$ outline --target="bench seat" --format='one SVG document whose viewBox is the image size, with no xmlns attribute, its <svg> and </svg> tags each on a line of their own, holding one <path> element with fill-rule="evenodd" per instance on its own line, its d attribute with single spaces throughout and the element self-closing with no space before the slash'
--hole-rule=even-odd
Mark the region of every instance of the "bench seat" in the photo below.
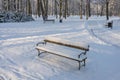
<svg viewBox="0 0 120 80">
<path fill-rule="evenodd" d="M 60 47 L 56 46 L 58 47 L 51 45 L 51 47 L 49 43 L 49 47 L 47 43 L 47 46 L 39 46 L 35 48 L 39 50 L 40 50 L 44 52 L 44 51 L 49 53 L 52 54 L 57 55 L 63 57 L 64 57 L 77 61 L 81 61 L 86 58 L 87 58 L 86 55 L 84 55 L 82 56 L 81 54 L 80 58 L 77 56 L 80 55 L 80 53 L 82 53 L 82 51 L 74 49 L 75 50 L 71 49 L 68 50 L 67 47 L 63 47 L 59 46 Z M 66 53 L 67 53 L 67 54 L 66 55 Z"/>
</svg>

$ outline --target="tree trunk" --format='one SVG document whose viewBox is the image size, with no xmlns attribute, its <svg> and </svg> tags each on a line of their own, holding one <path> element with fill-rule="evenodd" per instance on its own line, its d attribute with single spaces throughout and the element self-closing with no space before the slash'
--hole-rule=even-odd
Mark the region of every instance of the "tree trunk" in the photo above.
<svg viewBox="0 0 120 80">
<path fill-rule="evenodd" d="M 57 8 L 58 2 L 55 0 L 54 4 L 55 8 L 54 7 L 55 11 L 54 9 L 55 13 L 57 19 L 58 17 L 58 12 Z"/>
<path fill-rule="evenodd" d="M 8 11 L 8 0 L 2 0 L 2 10 L 4 11 Z"/>
<path fill-rule="evenodd" d="M 80 3 L 80 19 L 82 19 L 82 8 L 83 0 L 81 0 Z"/>
<path fill-rule="evenodd" d="M 17 1 L 14 3 L 16 3 L 16 7 L 15 8 L 18 13 L 19 8 L 18 10 L 19 2 L 19 0 L 15 0 Z"/>
<path fill-rule="evenodd" d="M 104 15 L 103 14 L 103 10 L 104 6 L 102 4 L 101 8 L 101 12 L 100 16 Z"/>
<path fill-rule="evenodd" d="M 88 6 L 89 8 L 88 4 L 88 0 L 86 0 L 86 20 L 88 20 L 89 14 L 89 9 Z"/>
<path fill-rule="evenodd" d="M 48 0 L 40 0 L 40 6 L 42 14 L 43 20 L 46 20 L 48 17 Z"/>
<path fill-rule="evenodd" d="M 68 0 L 65 0 L 65 7 L 64 16 L 65 20 L 67 18 L 68 8 Z"/>
<path fill-rule="evenodd" d="M 60 22 L 62 22 L 62 0 L 60 0 L 60 5 L 59 9 L 60 7 L 59 18 Z"/>
<path fill-rule="evenodd" d="M 20 11 L 24 12 L 24 7 L 23 2 L 25 1 L 21 0 L 20 1 L 19 5 L 20 3 Z"/>
<path fill-rule="evenodd" d="M 32 15 L 32 13 L 31 2 L 32 1 L 28 0 L 28 14 L 31 15 Z"/>
<path fill-rule="evenodd" d="M 109 19 L 109 2 L 110 1 L 106 0 L 106 17 L 108 21 Z"/>
<path fill-rule="evenodd" d="M 45 19 L 49 18 L 48 17 L 48 0 L 46 0 L 45 5 L 44 4 L 45 8 Z M 44 1 L 45 1 L 45 0 L 44 0 Z"/>
<path fill-rule="evenodd" d="M 89 18 L 91 15 L 91 4 L 90 6 L 91 0 L 88 0 L 88 6 Z"/>
<path fill-rule="evenodd" d="M 40 10 L 41 12 L 40 7 L 40 0 L 37 0 L 37 14 L 40 18 L 41 13 Z"/>
<path fill-rule="evenodd" d="M 43 20 L 45 20 L 44 13 L 45 13 L 44 10 L 42 0 L 40 0 L 40 6 L 42 14 Z"/>
</svg>

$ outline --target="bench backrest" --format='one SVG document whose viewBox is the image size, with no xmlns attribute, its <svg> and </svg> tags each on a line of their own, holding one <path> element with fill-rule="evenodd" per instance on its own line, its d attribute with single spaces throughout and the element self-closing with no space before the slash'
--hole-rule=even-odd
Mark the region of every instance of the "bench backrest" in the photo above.
<svg viewBox="0 0 120 80">
<path fill-rule="evenodd" d="M 68 40 L 58 38 L 54 37 L 47 37 L 43 40 L 46 42 L 54 43 L 57 44 L 66 46 L 79 49 L 87 51 L 89 51 L 89 45 L 85 44 L 78 42 L 80 43 L 76 42 L 72 42 Z"/>
</svg>

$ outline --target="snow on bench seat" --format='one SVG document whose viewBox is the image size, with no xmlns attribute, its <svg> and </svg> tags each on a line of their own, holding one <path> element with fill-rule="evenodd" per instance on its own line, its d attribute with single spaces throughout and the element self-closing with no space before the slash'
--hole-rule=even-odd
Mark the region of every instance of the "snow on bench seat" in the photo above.
<svg viewBox="0 0 120 80">
<path fill-rule="evenodd" d="M 46 37 L 44 41 L 47 42 L 55 43 L 58 44 L 67 46 L 72 47 L 83 50 L 89 51 L 89 45 L 86 44 L 81 42 L 82 43 L 78 42 L 74 42 L 67 40 L 54 37 Z"/>
</svg>

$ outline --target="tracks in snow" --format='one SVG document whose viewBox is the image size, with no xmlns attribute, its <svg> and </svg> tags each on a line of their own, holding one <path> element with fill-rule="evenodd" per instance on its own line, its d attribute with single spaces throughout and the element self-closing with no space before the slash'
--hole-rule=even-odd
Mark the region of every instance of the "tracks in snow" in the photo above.
<svg viewBox="0 0 120 80">
<path fill-rule="evenodd" d="M 120 48 L 120 35 L 117 34 L 107 29 L 103 29 L 106 27 L 102 27 L 102 24 L 101 26 L 97 20 L 96 23 L 97 25 L 96 26 L 98 26 L 98 29 L 94 29 L 94 27 L 92 28 L 90 28 L 89 24 L 85 23 L 85 26 L 88 31 L 90 34 L 92 36 L 100 41 L 104 42 L 104 43 L 109 45 L 114 46 L 117 48 Z M 95 22 L 95 21 L 94 20 L 94 22 Z M 97 27 L 95 27 L 95 28 L 96 28 Z M 106 37 L 106 35 L 107 35 L 107 36 Z M 117 42 L 116 43 L 116 41 L 117 41 Z"/>
<path fill-rule="evenodd" d="M 70 38 L 74 36 L 78 36 L 81 34 L 78 34 L 82 31 L 77 32 L 79 31 L 75 32 L 77 31 L 73 32 L 72 31 L 70 32 L 61 33 L 53 34 L 46 35 L 36 36 L 30 36 L 19 38 L 15 38 L 3 40 L 0 40 L 0 45 L 3 47 L 11 45 L 22 44 L 23 43 L 36 42 L 40 41 L 46 36 L 57 36 L 55 37 L 60 36 L 62 37 L 64 35 L 71 35 L 66 37 L 69 38 Z"/>
<path fill-rule="evenodd" d="M 101 38 L 101 36 L 97 36 L 100 34 L 97 34 L 96 35 L 96 30 L 91 28 L 90 30 L 88 26 L 86 26 L 86 22 L 83 26 L 85 26 L 85 28 L 84 29 L 80 29 L 80 31 L 74 32 L 73 31 L 69 32 L 62 33 L 52 34 L 47 35 L 35 36 L 31 36 L 19 38 L 16 38 L 4 40 L 0 40 L 0 45 L 3 47 L 11 45 L 16 45 L 24 43 L 33 42 L 37 42 L 43 39 L 44 36 L 59 36 L 61 37 L 70 39 L 76 37 L 81 36 L 81 33 L 87 30 L 88 32 L 89 33 L 85 34 L 89 36 L 90 35 L 93 39 L 102 43 L 118 47 L 120 47 L 116 44 L 114 44 L 105 40 L 104 38 Z M 28 80 L 44 80 L 44 78 L 41 74 L 37 73 L 32 72 L 34 73 L 32 73 L 24 69 L 24 68 L 23 66 L 20 70 L 19 68 L 21 67 L 17 64 L 11 59 L 7 56 L 2 55 L 4 54 L 1 55 L 0 53 L 0 60 L 6 58 L 4 59 L 11 62 L 8 62 L 14 65 L 10 66 L 0 66 L 2 68 L 10 72 L 11 74 L 16 75 L 20 78 L 18 79 L 20 80 L 24 78 L 26 78 Z M 59 67 L 61 71 L 63 69 L 64 69 L 63 67 L 58 65 L 58 66 L 50 65 L 53 63 L 49 62 L 40 60 L 41 61 L 43 66 L 47 66 L 47 68 L 51 67 L 51 70 L 56 73 L 58 70 Z M 5 74 L 4 72 L 3 75 L 1 71 L 0 76 L 0 80 L 1 78 L 5 78 L 5 79 L 6 80 L 7 80 L 6 77 L 9 75 L 7 74 L 6 74 L 7 76 L 4 76 Z M 108 31 L 110 34 L 118 36 L 120 35 L 115 34 L 110 31 Z M 65 64 L 61 62 L 61 65 L 63 65 Z M 97 22 L 95 23 L 98 25 L 100 25 Z M 116 37 L 116 39 L 120 39 L 118 38 Z M 54 64 L 56 65 L 58 63 Z M 101 30 L 100 31 L 101 33 Z M 98 30 L 97 32 L 98 33 Z M 66 35 L 68 36 L 65 36 Z"/>
<path fill-rule="evenodd" d="M 41 74 L 37 73 L 34 73 L 26 70 L 26 68 L 22 67 L 21 64 L 15 63 L 13 59 L 6 55 L 1 53 L 0 51 L 0 65 L 1 63 L 0 68 L 0 80 L 24 80 L 22 79 L 27 80 L 44 80 L 44 78 Z"/>
</svg>

